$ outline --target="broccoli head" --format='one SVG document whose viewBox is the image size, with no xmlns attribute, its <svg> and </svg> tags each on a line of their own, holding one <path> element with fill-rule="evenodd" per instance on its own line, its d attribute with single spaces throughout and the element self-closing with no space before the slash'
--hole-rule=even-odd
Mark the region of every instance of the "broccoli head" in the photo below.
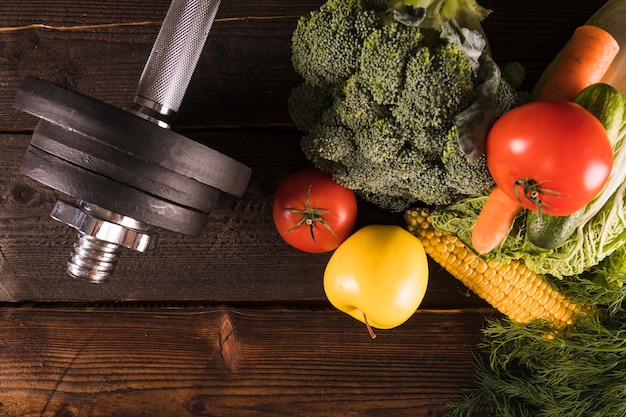
<svg viewBox="0 0 626 417">
<path fill-rule="evenodd" d="M 479 22 L 486 12 L 472 0 L 329 0 L 319 9 L 300 19 L 292 39 L 292 59 L 295 69 L 303 78 L 303 83 L 292 91 L 289 101 L 289 110 L 298 128 L 303 131 L 301 146 L 306 156 L 317 167 L 331 174 L 335 180 L 381 208 L 400 212 L 414 204 L 445 205 L 469 195 L 483 192 L 494 184 L 483 157 L 471 163 L 460 144 L 455 117 L 479 101 L 484 71 L 480 70 L 488 47 L 481 28 L 462 27 L 462 22 Z M 467 19 L 466 13 L 476 13 L 475 20 Z"/>
</svg>

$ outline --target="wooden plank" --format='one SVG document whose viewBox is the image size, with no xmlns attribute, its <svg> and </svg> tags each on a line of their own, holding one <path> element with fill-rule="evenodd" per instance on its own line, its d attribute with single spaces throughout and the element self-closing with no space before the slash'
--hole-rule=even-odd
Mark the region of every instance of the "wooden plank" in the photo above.
<svg viewBox="0 0 626 417">
<path fill-rule="evenodd" d="M 0 414 L 4 416 L 145 416 L 297 416 L 301 417 L 382 415 L 405 416 L 438 416 L 444 413 L 446 404 L 473 385 L 472 360 L 487 311 L 420 311 L 405 324 L 393 330 L 381 331 L 373 341 L 363 326 L 348 316 L 334 311 L 216 309 L 102 308 L 4 308 L 0 309 L 0 373 Z"/>
<path fill-rule="evenodd" d="M 205 143 L 253 167 L 253 175 L 249 189 L 241 199 L 224 195 L 213 212 L 206 232 L 199 239 L 161 230 L 157 249 L 143 254 L 127 250 L 123 252 L 111 281 L 100 286 L 69 279 L 64 268 L 77 233 L 72 229 L 47 217 L 56 200 L 68 198 L 19 173 L 19 165 L 30 140 L 29 135 L 0 135 L 0 146 L 3 162 L 0 166 L 0 269 L 0 301 L 28 301 L 151 300 L 235 302 L 275 302 L 326 303 L 322 286 L 323 270 L 330 255 L 305 254 L 292 248 L 282 241 L 274 227 L 271 214 L 271 202 L 273 191 L 283 177 L 307 164 L 299 150 L 297 136 L 293 133 L 262 134 L 249 132 L 203 137 Z M 468 295 L 462 285 L 433 264 L 431 284 L 425 306 L 455 305 L 485 305 L 477 297 Z M 373 223 L 404 225 L 400 213 L 393 214 L 377 209 L 360 201 L 361 208 L 357 227 Z M 264 148 L 277 149 L 259 160 L 258 156 Z"/>
<path fill-rule="evenodd" d="M 79 91 L 120 107 L 128 106 L 133 98 L 138 79 L 168 5 L 169 1 L 132 2 L 125 0 L 81 3 L 80 8 L 70 1 L 36 2 L 22 0 L 0 3 L 0 133 L 34 128 L 34 119 L 12 109 L 12 102 L 20 81 L 26 75 L 36 76 Z M 234 0 L 224 0 L 193 80 L 180 112 L 179 123 L 181 127 L 263 127 L 292 126 L 285 105 L 290 89 L 301 80 L 292 70 L 290 60 L 290 38 L 298 17 L 316 8 L 322 1 L 256 1 L 243 6 Z M 497 62 L 520 61 L 528 69 L 528 85 L 532 84 L 565 42 L 575 27 L 584 22 L 604 1 L 507 1 L 486 0 L 481 3 L 495 11 L 484 23 Z M 45 24 L 54 29 L 38 28 L 19 30 L 22 25 Z M 88 25 L 123 24 L 96 28 Z M 127 25 L 140 22 L 149 22 L 144 25 Z"/>
</svg>

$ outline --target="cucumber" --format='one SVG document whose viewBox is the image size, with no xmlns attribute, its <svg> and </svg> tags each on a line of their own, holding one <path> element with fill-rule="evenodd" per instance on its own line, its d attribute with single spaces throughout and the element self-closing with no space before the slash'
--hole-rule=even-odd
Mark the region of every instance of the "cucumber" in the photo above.
<svg viewBox="0 0 626 417">
<path fill-rule="evenodd" d="M 617 89 L 607 84 L 601 83 L 597 83 L 589 86 L 582 90 L 577 96 L 574 101 L 583 107 L 591 113 L 601 122 L 605 129 L 612 145 L 614 145 L 620 129 L 624 121 L 625 104 L 623 98 Z"/>
<path fill-rule="evenodd" d="M 585 210 L 584 208 L 572 214 L 565 216 L 557 216 L 544 213 L 539 213 L 535 211 L 527 211 L 526 218 L 526 239 L 535 246 L 542 249 L 555 249 L 562 245 L 574 233 Z"/>
<path fill-rule="evenodd" d="M 608 84 L 597 83 L 589 86 L 581 91 L 577 96 L 574 101 L 590 112 L 602 123 L 613 146 L 614 146 L 623 123 L 625 108 L 624 100 L 618 90 Z M 526 239 L 538 248 L 547 249 L 554 249 L 562 245 L 575 231 L 585 210 L 584 208 L 575 213 L 567 216 L 558 216 L 530 211 L 526 215 Z"/>
</svg>

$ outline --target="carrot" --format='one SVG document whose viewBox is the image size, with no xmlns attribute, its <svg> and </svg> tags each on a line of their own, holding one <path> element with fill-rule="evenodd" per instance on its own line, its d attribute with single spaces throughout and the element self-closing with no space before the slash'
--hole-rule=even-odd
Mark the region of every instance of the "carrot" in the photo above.
<svg viewBox="0 0 626 417">
<path fill-rule="evenodd" d="M 500 187 L 495 186 L 490 193 L 479 215 L 473 229 L 471 238 L 474 249 L 480 254 L 488 253 L 501 243 L 508 234 L 515 218 L 523 209 L 522 205 L 504 193 Z"/>
<path fill-rule="evenodd" d="M 573 100 L 580 91 L 589 85 L 599 82 L 607 71 L 620 49 L 618 42 L 605 30 L 595 26 L 584 25 L 577 28 L 568 42 L 548 68 L 545 75 L 540 81 L 535 91 L 535 100 Z"/>
</svg>

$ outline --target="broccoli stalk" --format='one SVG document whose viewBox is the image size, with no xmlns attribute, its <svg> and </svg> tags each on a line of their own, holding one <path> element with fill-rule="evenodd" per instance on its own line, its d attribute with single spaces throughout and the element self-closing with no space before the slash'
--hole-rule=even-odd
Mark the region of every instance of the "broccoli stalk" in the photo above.
<svg viewBox="0 0 626 417">
<path fill-rule="evenodd" d="M 498 98 L 503 96 L 502 91 L 510 93 L 506 103 L 514 103 L 514 91 L 500 89 L 500 70 L 489 57 L 487 41 L 480 23 L 489 12 L 471 0 L 328 0 L 318 9 L 300 19 L 292 37 L 292 60 L 294 68 L 303 78 L 303 83 L 292 91 L 289 101 L 290 114 L 303 134 L 301 146 L 306 156 L 319 168 L 330 173 L 338 182 L 382 208 L 400 212 L 416 202 L 434 205 L 449 204 L 465 196 L 481 193 L 493 185 L 479 146 L 487 130 L 476 129 L 478 116 L 489 125 L 503 106 L 498 106 Z M 472 134 L 469 145 L 466 134 L 469 130 Z"/>
</svg>

